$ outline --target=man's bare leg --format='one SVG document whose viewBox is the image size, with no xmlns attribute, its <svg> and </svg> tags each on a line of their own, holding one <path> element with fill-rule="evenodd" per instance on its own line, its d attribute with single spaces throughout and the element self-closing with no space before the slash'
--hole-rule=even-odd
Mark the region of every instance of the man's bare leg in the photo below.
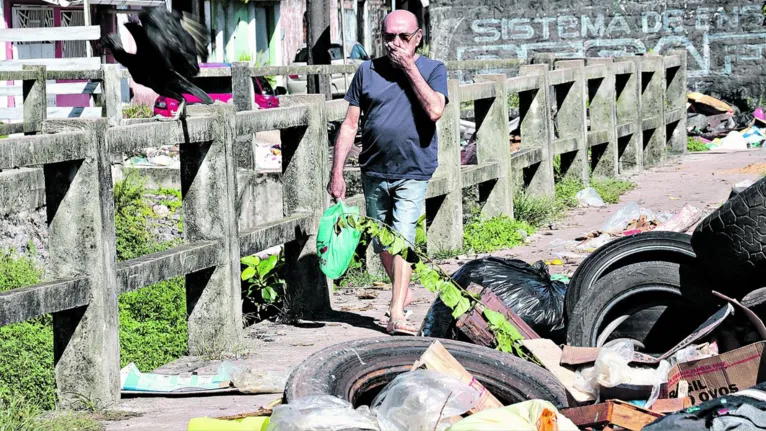
<svg viewBox="0 0 766 431">
<path fill-rule="evenodd" d="M 389 309 L 390 318 L 388 326 L 389 331 L 393 330 L 394 323 L 405 319 L 404 312 L 404 308 L 412 301 L 409 286 L 412 271 L 409 264 L 400 256 L 393 256 L 386 251 L 381 253 L 381 260 L 392 281 L 392 298 Z"/>
</svg>

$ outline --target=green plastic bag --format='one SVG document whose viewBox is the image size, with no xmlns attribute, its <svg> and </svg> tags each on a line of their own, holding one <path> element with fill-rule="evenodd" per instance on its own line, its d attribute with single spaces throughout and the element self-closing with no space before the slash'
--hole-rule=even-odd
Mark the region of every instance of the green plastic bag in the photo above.
<svg viewBox="0 0 766 431">
<path fill-rule="evenodd" d="M 341 200 L 325 210 L 320 220 L 316 243 L 320 264 L 320 268 L 325 275 L 332 279 L 336 279 L 345 273 L 353 257 L 361 237 L 361 233 L 356 229 L 347 226 L 343 228 L 337 228 L 336 224 L 339 218 L 344 215 L 354 215 L 359 216 L 360 212 L 358 207 L 345 205 Z"/>
</svg>

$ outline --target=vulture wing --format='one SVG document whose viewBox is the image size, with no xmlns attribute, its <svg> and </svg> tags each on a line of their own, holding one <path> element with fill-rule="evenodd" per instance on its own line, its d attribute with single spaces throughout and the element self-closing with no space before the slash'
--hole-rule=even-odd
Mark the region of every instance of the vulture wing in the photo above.
<svg viewBox="0 0 766 431">
<path fill-rule="evenodd" d="M 197 59 L 195 43 L 193 37 L 184 30 L 179 19 L 165 9 L 160 7 L 146 8 L 139 16 L 149 41 L 155 46 L 161 57 L 166 58 L 170 64 L 170 69 L 187 78 L 195 77 L 199 72 L 199 65 Z"/>
<path fill-rule="evenodd" d="M 195 20 L 193 18 L 191 14 L 184 12 L 180 22 L 184 30 L 191 35 L 194 41 L 197 55 L 200 59 L 201 64 L 207 62 L 208 54 L 208 49 L 207 47 L 210 42 L 210 38 L 205 27 Z"/>
</svg>

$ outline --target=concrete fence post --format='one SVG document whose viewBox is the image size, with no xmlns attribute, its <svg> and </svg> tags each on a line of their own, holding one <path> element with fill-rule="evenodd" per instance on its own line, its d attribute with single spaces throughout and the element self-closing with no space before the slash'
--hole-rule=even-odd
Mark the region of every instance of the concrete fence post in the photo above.
<svg viewBox="0 0 766 431">
<path fill-rule="evenodd" d="M 663 164 L 666 159 L 666 151 L 665 102 L 665 90 L 664 86 L 665 76 L 664 60 L 662 56 L 656 55 L 647 55 L 640 58 L 642 71 L 641 76 L 641 112 L 643 160 L 643 167 L 649 167 Z"/>
<path fill-rule="evenodd" d="M 554 64 L 556 69 L 568 69 L 574 71 L 575 81 L 556 86 L 557 112 L 559 131 L 559 137 L 563 139 L 574 139 L 576 143 L 576 151 L 561 154 L 561 169 L 565 177 L 570 177 L 580 181 L 585 185 L 589 184 L 588 146 L 586 120 L 586 81 L 584 68 L 585 64 L 584 60 L 568 60 L 564 61 L 558 61 Z"/>
<path fill-rule="evenodd" d="M 186 242 L 215 240 L 220 242 L 219 266 L 186 275 L 186 284 L 189 348 L 191 354 L 228 352 L 239 346 L 242 336 L 240 267 L 238 223 L 236 212 L 236 163 L 233 156 L 235 117 L 234 105 L 216 104 L 205 108 L 215 116 L 212 142 L 197 144 L 184 143 L 180 145 L 181 180 L 184 216 L 184 233 Z"/>
<path fill-rule="evenodd" d="M 120 71 L 117 64 L 102 64 L 102 88 L 103 112 L 108 121 L 109 126 L 119 126 L 122 122 L 122 93 Z"/>
<path fill-rule="evenodd" d="M 605 177 L 613 177 L 617 176 L 618 157 L 615 108 L 615 78 L 612 58 L 587 58 L 586 66 L 597 65 L 604 67 L 604 78 L 589 80 L 587 86 L 589 106 L 590 131 L 605 130 L 608 134 L 608 143 L 590 147 L 592 152 L 591 171 L 594 176 Z"/>
<path fill-rule="evenodd" d="M 426 200 L 426 212 L 430 222 L 427 232 L 427 248 L 431 254 L 435 251 L 448 251 L 462 249 L 463 243 L 462 179 L 461 174 L 460 143 L 460 131 L 459 127 L 460 113 L 459 82 L 451 78 L 448 82 L 448 93 L 450 101 L 437 124 L 438 146 L 438 159 L 439 165 L 433 177 L 447 178 L 449 191 L 445 195 L 432 198 Z"/>
<path fill-rule="evenodd" d="M 641 62 L 639 58 L 633 57 L 620 57 L 614 59 L 615 63 L 630 62 L 635 66 L 633 72 L 617 74 L 615 78 L 616 98 L 616 113 L 618 136 L 618 170 L 620 174 L 640 172 L 643 168 L 643 161 L 642 148 L 643 142 L 641 104 Z"/>
<path fill-rule="evenodd" d="M 474 76 L 474 82 L 493 82 L 495 87 L 495 97 L 491 99 L 479 99 L 474 101 L 476 122 L 477 160 L 479 164 L 496 163 L 499 167 L 499 176 L 497 180 L 479 184 L 479 200 L 483 203 L 482 214 L 490 217 L 500 215 L 513 216 L 513 177 L 511 171 L 511 164 L 508 105 L 506 85 L 507 76 L 503 74 L 487 75 Z"/>
<path fill-rule="evenodd" d="M 667 105 L 670 110 L 680 110 L 684 114 L 680 116 L 679 121 L 673 125 L 669 125 L 666 138 L 670 153 L 675 154 L 685 154 L 687 151 L 687 119 L 686 114 L 687 88 L 687 50 L 674 50 L 667 53 L 670 55 L 676 55 L 680 57 L 680 67 L 666 68 L 666 97 Z"/>
<path fill-rule="evenodd" d="M 26 80 L 22 80 L 23 108 L 24 134 L 29 135 L 34 134 L 40 131 L 42 127 L 42 123 L 47 117 L 47 101 L 46 78 L 47 73 L 45 66 L 23 65 L 22 69 L 26 71 L 32 71 L 36 73 L 34 79 Z"/>
<path fill-rule="evenodd" d="M 254 88 L 250 70 L 249 63 L 245 62 L 233 62 L 231 70 L 232 97 L 237 111 L 248 111 L 253 109 L 254 97 Z"/>
<path fill-rule="evenodd" d="M 541 156 L 541 163 L 523 169 L 523 181 L 529 193 L 545 196 L 554 196 L 554 176 L 551 149 L 551 137 L 549 121 L 550 112 L 548 100 L 548 94 L 547 65 L 522 65 L 519 72 L 519 76 L 539 76 L 541 87 L 534 90 L 519 92 L 521 123 L 520 127 L 521 135 L 522 149 L 539 149 Z"/>
<path fill-rule="evenodd" d="M 311 215 L 311 229 L 303 234 L 303 238 L 285 244 L 286 266 L 292 269 L 286 273 L 286 301 L 290 312 L 298 316 L 310 317 L 330 310 L 330 286 L 325 275 L 321 272 L 316 248 L 316 236 L 321 215 L 329 203 L 329 196 L 325 190 L 329 177 L 327 122 L 327 111 L 324 95 L 309 95 L 304 96 L 309 105 L 307 126 L 281 129 L 283 182 L 283 197 L 284 211 L 286 216 L 302 213 Z"/>
<path fill-rule="evenodd" d="M 105 140 L 106 119 L 58 121 L 43 125 L 47 131 L 85 131 L 89 140 L 88 159 L 44 165 L 44 170 L 49 231 L 50 271 L 59 278 L 86 276 L 90 282 L 90 303 L 86 306 L 53 314 L 54 342 L 54 361 L 58 400 L 61 406 L 69 408 L 81 407 L 81 401 L 86 400 L 105 406 L 113 406 L 120 398 L 119 324 L 117 299 L 118 289 L 115 273 L 116 255 L 113 194 L 109 152 Z"/>
</svg>

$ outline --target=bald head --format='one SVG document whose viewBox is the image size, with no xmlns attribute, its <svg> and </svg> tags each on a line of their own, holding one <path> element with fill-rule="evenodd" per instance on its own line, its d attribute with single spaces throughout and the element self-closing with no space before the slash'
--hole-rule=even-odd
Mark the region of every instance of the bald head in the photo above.
<svg viewBox="0 0 766 431">
<path fill-rule="evenodd" d="M 384 31 L 391 32 L 391 33 L 406 32 L 410 33 L 418 29 L 417 17 L 412 13 L 406 10 L 396 10 L 386 15 L 383 22 Z"/>
</svg>

